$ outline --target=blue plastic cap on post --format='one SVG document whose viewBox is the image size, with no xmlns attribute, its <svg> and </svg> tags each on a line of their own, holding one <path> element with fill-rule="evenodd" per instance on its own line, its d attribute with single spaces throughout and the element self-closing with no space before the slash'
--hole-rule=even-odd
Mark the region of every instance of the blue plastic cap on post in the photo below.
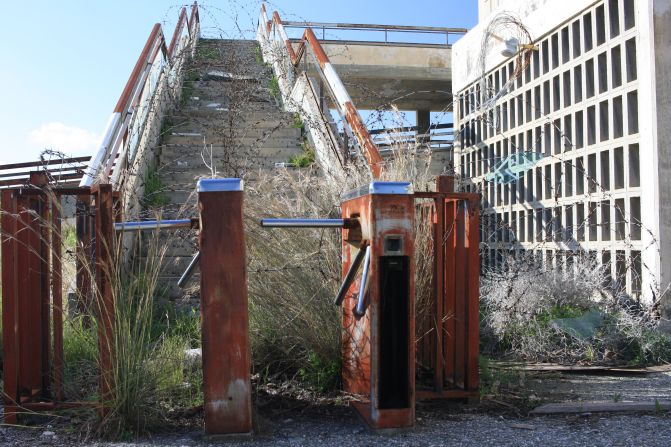
<svg viewBox="0 0 671 447">
<path fill-rule="evenodd" d="M 210 192 L 240 191 L 243 191 L 243 183 L 242 179 L 236 178 L 213 178 L 209 179 L 200 179 L 197 183 L 197 193 Z"/>
</svg>

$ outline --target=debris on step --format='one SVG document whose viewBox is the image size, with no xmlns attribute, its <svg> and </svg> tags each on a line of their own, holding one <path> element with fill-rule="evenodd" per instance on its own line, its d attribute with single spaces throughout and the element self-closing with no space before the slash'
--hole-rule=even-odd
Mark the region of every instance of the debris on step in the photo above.
<svg viewBox="0 0 671 447">
<path fill-rule="evenodd" d="M 226 80 L 235 80 L 258 81 L 256 76 L 252 76 L 235 74 L 233 73 L 217 70 L 207 72 L 207 77 L 212 78 Z"/>
</svg>

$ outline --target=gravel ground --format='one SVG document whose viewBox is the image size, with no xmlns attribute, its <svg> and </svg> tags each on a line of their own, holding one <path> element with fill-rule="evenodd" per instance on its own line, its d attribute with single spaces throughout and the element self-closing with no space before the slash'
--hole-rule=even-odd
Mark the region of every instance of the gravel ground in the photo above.
<svg viewBox="0 0 671 447">
<path fill-rule="evenodd" d="M 171 446 L 232 445 L 267 446 L 318 446 L 323 447 L 412 445 L 417 446 L 534 446 L 542 444 L 548 446 L 662 446 L 667 447 L 671 445 L 671 418 L 668 414 L 658 415 L 634 415 L 574 417 L 513 418 L 477 414 L 445 417 L 438 415 L 430 415 L 424 412 L 415 429 L 389 434 L 375 434 L 363 429 L 356 419 L 342 421 L 288 418 L 268 431 L 249 439 L 233 438 L 214 442 L 205 440 L 200 432 L 158 437 L 132 443 L 97 443 L 92 445 L 125 447 L 166 445 Z M 32 430 L 28 431 L 4 428 L 0 430 L 2 445 L 14 446 L 37 445 L 67 445 L 73 443 L 65 436 Z"/>
<path fill-rule="evenodd" d="M 0 427 L 0 446 L 65 445 L 95 445 L 100 447 L 169 446 L 240 445 L 257 446 L 317 446 L 324 447 L 413 445 L 418 446 L 567 446 L 671 446 L 671 413 L 600 415 L 592 414 L 532 417 L 522 416 L 506 402 L 499 406 L 493 401 L 486 401 L 480 406 L 463 406 L 438 402 L 418 404 L 416 428 L 381 434 L 367 431 L 352 410 L 344 406 L 318 405 L 277 396 L 257 397 L 257 428 L 255 436 L 250 438 L 231 438 L 215 441 L 202 438 L 202 413 L 190 418 L 185 425 L 173 428 L 176 433 L 158 435 L 131 443 L 105 443 L 82 439 L 72 421 L 62 419 L 52 419 L 49 426 L 44 425 L 25 428 Z M 638 377 L 585 376 L 568 374 L 538 375 L 526 381 L 525 388 L 528 392 L 542 396 L 544 402 L 557 402 L 612 399 L 637 400 L 669 399 L 671 395 L 671 372 Z"/>
</svg>

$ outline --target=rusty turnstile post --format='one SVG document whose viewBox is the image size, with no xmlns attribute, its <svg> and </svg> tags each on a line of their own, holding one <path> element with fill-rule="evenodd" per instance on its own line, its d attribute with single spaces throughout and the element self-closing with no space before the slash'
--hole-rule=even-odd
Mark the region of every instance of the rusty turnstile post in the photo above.
<svg viewBox="0 0 671 447">
<path fill-rule="evenodd" d="M 350 226 L 343 229 L 343 278 L 347 279 L 351 263 L 360 258 L 359 251 L 365 250 L 361 279 L 348 283 L 343 303 L 343 383 L 346 391 L 363 396 L 365 401 L 353 403 L 354 408 L 373 429 L 408 427 L 414 425 L 415 399 L 414 370 L 415 358 L 414 327 L 415 323 L 414 304 L 414 197 L 409 183 L 391 182 L 374 182 L 346 195 L 342 204 L 342 218 L 351 221 L 358 220 L 359 226 Z"/>
<path fill-rule="evenodd" d="M 252 423 L 249 332 L 244 230 L 242 212 L 243 188 L 241 179 L 203 179 L 198 182 L 200 225 L 201 312 L 202 316 L 202 349 L 204 392 L 205 432 L 209 435 L 244 434 L 252 432 Z"/>
</svg>

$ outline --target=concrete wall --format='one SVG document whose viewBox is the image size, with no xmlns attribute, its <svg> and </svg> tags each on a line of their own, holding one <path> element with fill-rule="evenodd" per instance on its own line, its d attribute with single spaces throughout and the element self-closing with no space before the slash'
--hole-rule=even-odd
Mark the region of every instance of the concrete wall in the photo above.
<svg viewBox="0 0 671 447">
<path fill-rule="evenodd" d="M 348 89 L 354 103 L 360 109 L 373 109 L 391 102 L 402 110 L 444 110 L 451 102 L 452 84 L 451 86 L 452 66 L 451 47 L 412 45 L 392 45 L 350 42 L 321 42 L 324 50 Z"/>
<path fill-rule="evenodd" d="M 652 105 L 656 110 L 656 143 L 658 158 L 660 245 L 662 255 L 661 264 L 661 275 L 662 285 L 671 282 L 671 121 L 671 0 L 654 0 L 652 10 L 652 23 L 654 47 L 655 75 L 653 79 L 655 94 L 655 99 Z M 671 319 L 671 293 L 667 293 L 663 298 L 662 310 L 666 318 Z"/>
<path fill-rule="evenodd" d="M 479 77 L 482 73 L 479 58 L 483 33 L 494 14 L 504 11 L 511 12 L 522 18 L 531 35 L 534 40 L 539 40 L 555 28 L 568 20 L 596 2 L 592 0 L 572 0 L 568 1 L 550 0 L 499 0 L 499 5 L 485 21 L 481 21 L 463 37 L 452 46 L 452 58 L 459 62 L 453 65 L 452 75 L 453 87 L 456 93 Z M 508 59 L 500 54 L 500 42 L 496 42 L 488 48 L 485 71 L 487 72 Z M 499 36 L 505 38 L 509 36 Z"/>
<path fill-rule="evenodd" d="M 667 199 L 671 194 L 671 47 L 671 0 L 637 0 L 633 2 L 635 26 L 625 24 L 623 1 L 499 0 L 493 13 L 453 46 L 454 60 L 461 62 L 453 67 L 454 90 L 458 93 L 469 92 L 470 97 L 477 97 L 474 86 L 484 72 L 479 59 L 484 30 L 495 14 L 505 10 L 517 14 L 530 32 L 534 42 L 543 44 L 539 55 L 548 54 L 546 48 L 557 47 L 550 40 L 558 37 L 561 57 L 567 53 L 561 47 L 563 37 L 560 33 L 566 30 L 571 42 L 566 60 L 529 77 L 526 72 L 522 81 L 495 101 L 505 115 L 518 100 L 527 108 L 526 95 L 531 89 L 531 101 L 537 100 L 536 87 L 543 93 L 547 82 L 553 93 L 556 78 L 561 86 L 556 97 L 541 94 L 538 103 L 544 112 L 532 118 L 490 134 L 475 144 L 456 145 L 456 165 L 478 167 L 477 172 L 466 168 L 468 182 L 490 191 L 489 200 L 498 200 L 501 192 L 482 181 L 480 150 L 492 150 L 493 145 L 513 137 L 528 137 L 531 130 L 534 144 L 525 146 L 524 150 L 539 150 L 552 157 L 537 164 L 544 180 L 548 171 L 556 184 L 555 169 L 558 161 L 573 163 L 596 155 L 594 180 L 601 181 L 605 171 L 609 173 L 611 186 L 582 196 L 576 194 L 551 200 L 547 196 L 548 185 L 524 185 L 536 200 L 509 206 L 489 205 L 489 210 L 507 217 L 520 209 L 561 209 L 570 207 L 572 203 L 593 205 L 600 215 L 603 203 L 611 203 L 608 225 L 612 228 L 617 219 L 612 202 L 624 200 L 627 222 L 637 222 L 630 200 L 640 200 L 640 220 L 643 224 L 640 238 L 629 240 L 630 233 L 622 241 L 617 237 L 604 238 L 604 227 L 599 219 L 596 223 L 598 236 L 579 243 L 583 249 L 592 250 L 600 256 L 605 252 L 640 253 L 643 273 L 642 298 L 649 302 L 656 300 L 671 282 L 671 202 Z M 547 139 L 535 130 L 550 121 L 575 142 L 577 114 L 588 117 L 583 126 L 594 128 L 595 140 L 572 150 L 558 147 L 555 138 Z M 605 11 L 605 40 L 586 51 L 583 42 L 577 52 L 573 48 L 573 24 L 579 24 L 582 39 L 586 33 L 583 25 L 589 11 L 594 28 L 598 26 L 596 7 Z M 500 54 L 500 43 L 488 47 L 484 68 L 486 74 L 500 77 L 502 67 L 511 62 Z M 625 187 L 613 187 L 615 151 L 625 149 L 624 168 L 627 179 Z M 627 156 L 633 147 L 637 147 L 640 158 L 640 185 L 630 184 L 631 168 Z M 566 104 L 565 93 L 575 94 L 575 70 L 582 70 L 582 98 Z M 476 123 L 480 113 L 477 109 L 457 116 L 456 128 L 465 123 Z M 635 76 L 629 80 L 628 45 L 634 42 L 636 51 Z M 616 74 L 613 51 L 621 50 L 621 75 L 628 77 L 613 85 Z M 596 86 L 594 95 L 585 95 L 588 62 Z M 612 31 L 611 9 L 614 5 L 620 9 L 619 31 Z M 600 108 L 606 104 L 606 136 L 602 136 Z M 619 123 L 613 121 L 616 99 L 622 109 Z M 671 299 L 666 297 L 662 306 L 671 317 Z M 602 165 L 601 155 L 611 156 L 609 166 Z M 481 5 L 492 8 L 493 0 L 481 0 Z M 597 112 L 591 119 L 586 112 L 595 108 Z M 563 170 L 559 167 L 559 183 L 564 181 Z M 601 73 L 608 88 L 601 90 Z M 600 64 L 601 57 L 606 64 L 605 68 Z M 623 130 L 615 135 L 614 128 Z M 596 31 L 593 27 L 593 37 L 596 41 Z M 637 130 L 629 131 L 633 123 Z M 568 82 L 562 77 L 570 74 Z"/>
</svg>

